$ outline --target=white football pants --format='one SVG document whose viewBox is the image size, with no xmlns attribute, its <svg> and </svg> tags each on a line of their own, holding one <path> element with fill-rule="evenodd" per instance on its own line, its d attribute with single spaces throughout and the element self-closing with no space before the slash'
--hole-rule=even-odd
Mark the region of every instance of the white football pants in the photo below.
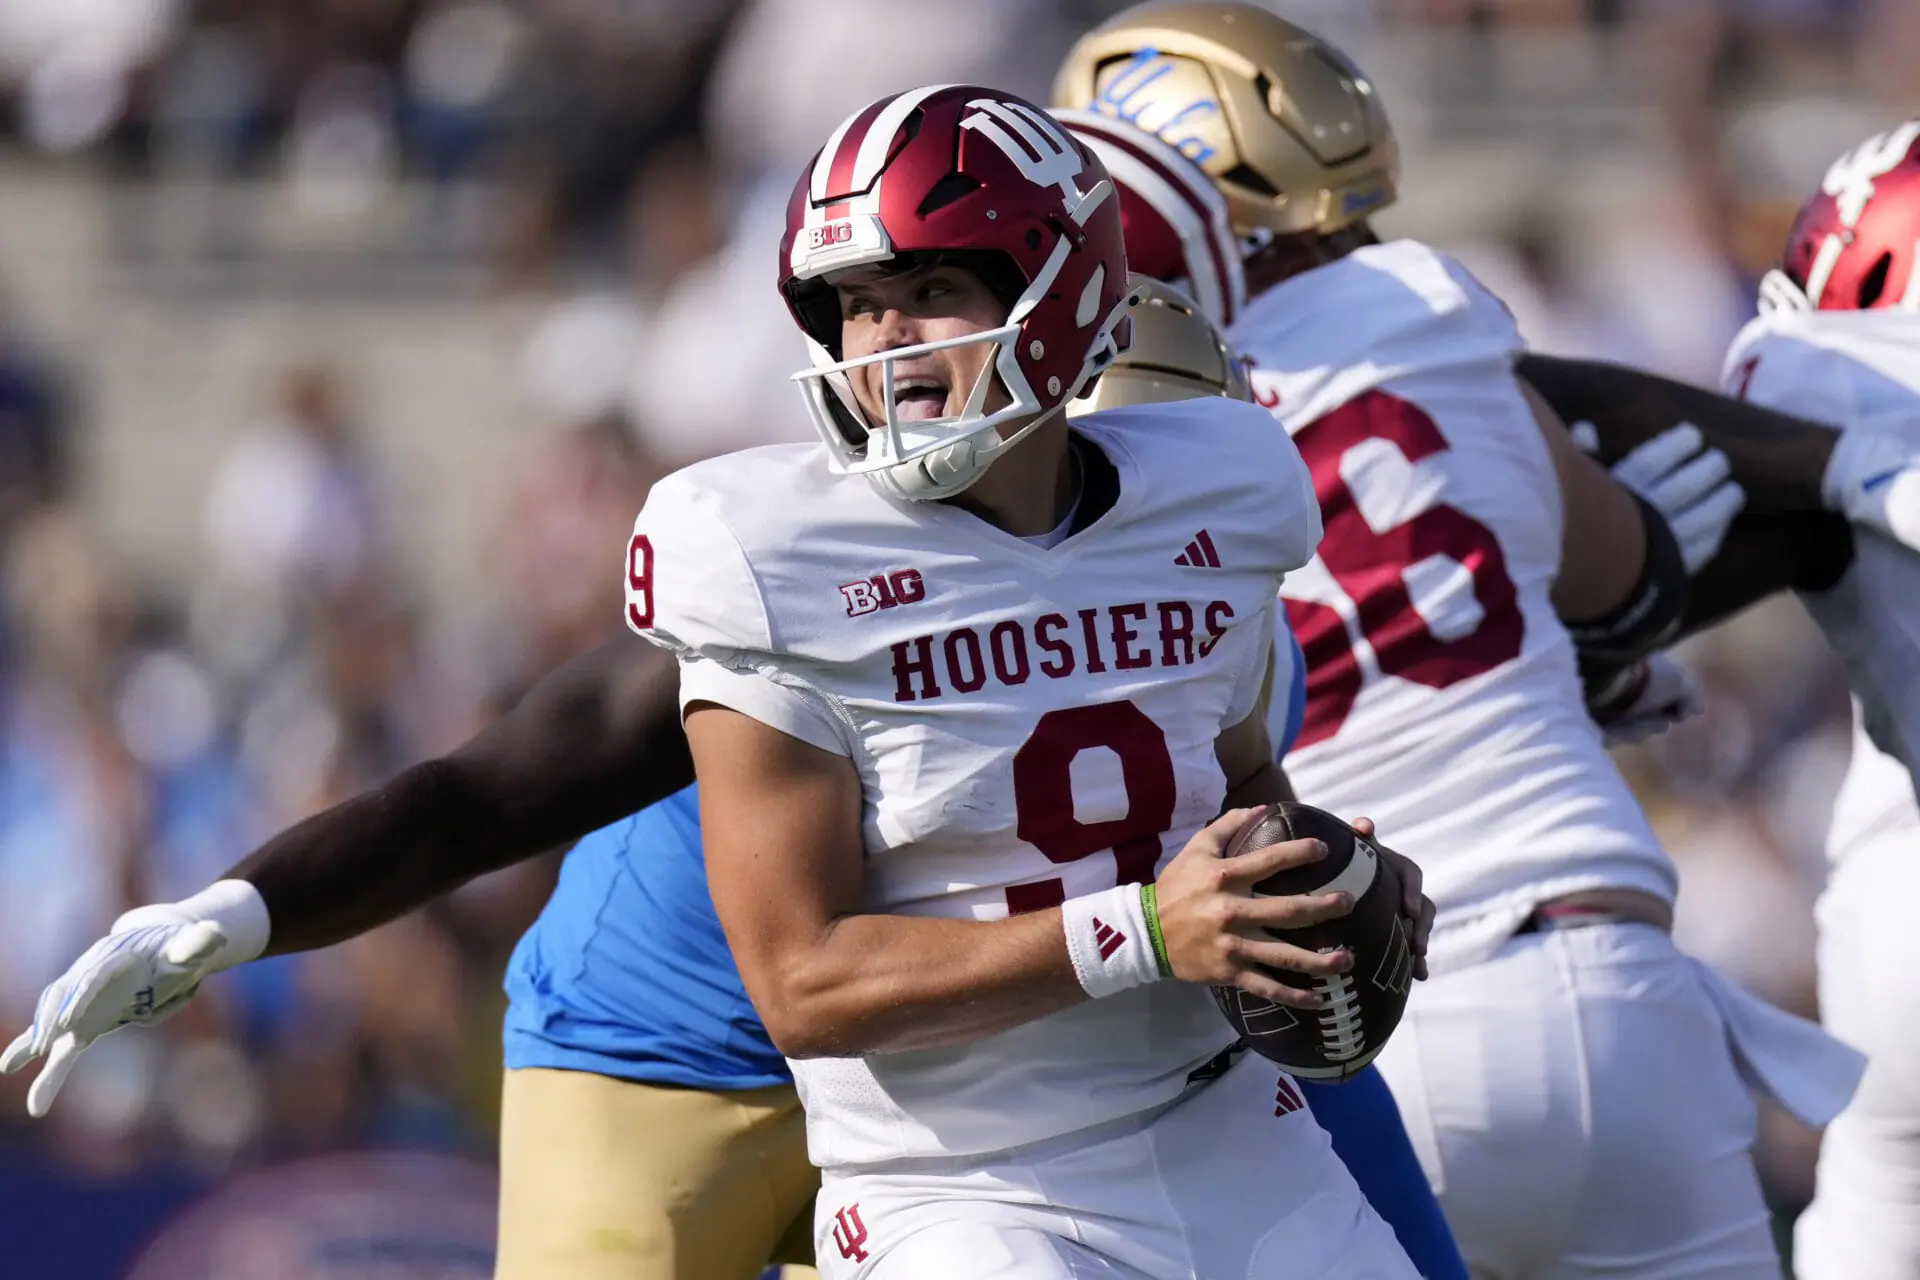
<svg viewBox="0 0 1920 1280">
<path fill-rule="evenodd" d="M 1781 1272 L 1751 1154 L 1757 1114 L 1730 1041 L 1724 983 L 1678 951 L 1660 929 L 1642 924 L 1602 923 L 1515 936 L 1489 959 L 1417 985 L 1404 1019 L 1378 1060 L 1475 1280 L 1574 1280 L 1585 1276 L 1652 1280 L 1778 1280 Z M 1755 1016 L 1736 1008 L 1743 1028 Z"/>
<path fill-rule="evenodd" d="M 1088 1280 L 1419 1280 L 1390 1229 L 1369 1206 L 1296 1091 L 1266 1060 L 1247 1053 L 1225 1074 L 1150 1117 L 976 1161 L 918 1161 L 877 1171 L 826 1174 L 816 1206 L 816 1262 L 825 1280 Z"/>
<path fill-rule="evenodd" d="M 1814 1202 L 1795 1227 L 1795 1272 L 1803 1280 L 1913 1280 L 1920 1275 L 1920 925 L 1916 925 L 1915 904 L 1920 901 L 1920 831 L 1904 827 L 1854 849 L 1836 869 L 1818 908 L 1820 986 L 1823 1021 L 1837 1036 L 1869 1054 L 1870 1064 L 1853 1101 L 1825 1131 L 1819 1162 Z"/>
</svg>

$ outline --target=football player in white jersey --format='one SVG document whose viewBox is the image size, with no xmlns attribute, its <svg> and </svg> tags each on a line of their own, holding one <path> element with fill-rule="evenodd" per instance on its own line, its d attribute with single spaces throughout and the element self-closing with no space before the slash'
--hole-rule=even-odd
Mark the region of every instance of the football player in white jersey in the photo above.
<svg viewBox="0 0 1920 1280">
<path fill-rule="evenodd" d="M 1920 895 L 1920 814 L 1915 805 L 1912 768 L 1920 761 L 1920 561 L 1887 535 L 1861 529 L 1834 588 L 1802 597 L 1847 667 L 1855 709 L 1854 755 L 1828 833 L 1831 877 L 1819 905 L 1822 1015 L 1831 1030 L 1869 1053 L 1870 1066 L 1852 1103 L 1825 1132 L 1813 1204 L 1795 1226 L 1795 1271 L 1804 1280 L 1904 1280 L 1920 1274 L 1920 935 L 1911 925 L 1911 905 Z M 1920 443 L 1920 119 L 1868 139 L 1833 164 L 1794 226 L 1781 265 L 1762 285 L 1760 314 L 1735 337 L 1722 378 L 1729 392 L 1793 414 L 1850 427 L 1825 474 L 1860 476 L 1858 487 L 1893 510 L 1896 536 L 1920 486 L 1920 469 L 1909 456 Z"/>
<path fill-rule="evenodd" d="M 673 697 L 677 679 L 668 653 L 630 641 L 605 647 L 552 674 L 513 712 L 459 752 L 406 771 L 376 791 L 316 816 L 270 841 L 213 888 L 186 903 L 140 909 L 50 988 L 41 1005 L 61 1004 L 60 1014 L 21 1036 L 5 1057 L 8 1070 L 51 1048 L 52 1061 L 33 1089 L 35 1112 L 45 1111 L 78 1050 L 113 1027 L 159 1020 L 185 1004 L 206 974 L 248 958 L 270 934 L 275 953 L 321 946 L 365 931 L 479 873 L 539 853 L 692 780 Z M 773 1159 L 782 1189 L 802 1181 L 780 1163 L 791 1158 L 784 1145 L 730 1132 L 705 1139 L 684 1124 L 647 1151 L 555 1140 L 516 1148 L 503 1199 L 503 1253 L 512 1244 L 516 1266 L 529 1263 L 533 1244 L 552 1245 L 572 1230 L 604 1222 L 613 1194 L 590 1206 L 549 1203 L 538 1243 L 505 1232 L 542 1210 L 506 1189 L 592 1180 L 631 1196 L 647 1182 L 635 1167 L 678 1179 L 664 1243 L 644 1189 L 613 1218 L 653 1243 L 633 1274 L 684 1265 L 719 1267 L 707 1219 L 690 1208 L 724 1193 L 730 1171 Z M 1129 244 L 1137 237 L 1164 275 L 1192 282 L 1221 314 L 1245 298 L 1236 281 L 1216 274 L 1232 248 L 1219 195 L 1203 177 L 1157 139 L 1093 119 L 1072 126 L 1097 152 L 1142 177 L 1142 189 L 1119 185 Z M 1072 412 L 1217 393 L 1246 398 L 1244 380 L 1208 319 L 1149 286 L 1140 290 L 1149 307 L 1133 327 L 1133 343 Z M 1370 1119 L 1356 1084 L 1315 1093 L 1299 1087 L 1366 1189 L 1428 1276 L 1464 1274 L 1429 1190 L 1406 1181 L 1398 1162 L 1413 1159 L 1396 1115 Z M 175 927 L 182 936 L 210 922 L 227 937 L 215 955 L 177 966 L 164 958 L 179 939 L 146 926 L 160 918 L 199 921 Z M 603 1085 L 566 1094 L 577 1114 L 589 1095 L 598 1115 L 569 1114 L 605 1130 L 631 1129 L 636 1102 L 618 1099 Z M 777 1235 L 787 1216 L 755 1204 L 732 1215 L 737 1237 L 752 1241 Z M 685 1110 L 731 1106 L 737 1095 L 683 1087 Z M 109 972 L 92 961 L 115 948 L 122 966 Z M 595 1267 L 619 1267 L 619 1259 L 596 1255 Z"/>
<path fill-rule="evenodd" d="M 1297 1006 L 1316 1004 L 1260 970 L 1341 971 L 1350 955 L 1304 953 L 1258 931 L 1346 910 L 1343 897 L 1253 898 L 1253 881 L 1320 851 L 1309 841 L 1222 861 L 1225 844 L 1263 802 L 1285 795 L 1260 712 L 1280 576 L 1310 557 L 1320 522 L 1300 456 L 1257 408 L 1219 399 L 1097 412 L 1068 425 L 1059 410 L 1111 361 L 1130 300 L 1117 201 L 1100 162 L 1035 107 L 990 90 L 942 85 L 887 98 L 847 118 L 799 179 L 781 252 L 781 288 L 815 355 L 802 379 L 822 443 L 754 450 L 691 467 L 655 485 L 629 550 L 629 623 L 677 655 L 713 897 L 753 1002 L 793 1066 L 823 1182 L 815 1224 L 818 1261 L 829 1277 L 1060 1276 L 1412 1277 L 1412 1267 L 1308 1117 L 1275 1105 L 1272 1068 L 1232 1051 L 1204 983 L 1230 983 Z M 1202 536 L 1215 550 L 1204 569 L 1181 557 Z"/>
<path fill-rule="evenodd" d="M 1326 529 L 1316 558 L 1285 581 L 1287 611 L 1310 665 L 1307 721 L 1287 769 L 1304 799 L 1342 811 L 1362 806 L 1422 862 L 1439 912 L 1431 952 L 1435 971 L 1380 1060 L 1475 1276 L 1777 1276 L 1767 1210 L 1748 1153 L 1756 1125 L 1748 1078 L 1816 1124 L 1837 1111 L 1858 1075 L 1858 1058 L 1807 1024 L 1759 1005 L 1675 950 L 1667 936 L 1676 876 L 1585 713 L 1574 645 L 1600 675 L 1629 668 L 1677 623 L 1686 567 L 1670 530 L 1575 449 L 1554 413 L 1514 374 L 1522 343 L 1506 310 L 1446 256 L 1415 242 L 1377 243 L 1365 218 L 1394 199 L 1394 143 L 1376 94 L 1351 62 L 1310 34 L 1248 4 L 1138 5 L 1082 38 L 1055 85 L 1058 106 L 1099 110 L 1156 132 L 1202 162 L 1229 200 L 1251 299 L 1228 335 L 1250 362 L 1255 397 L 1285 423 L 1312 469 Z"/>
</svg>

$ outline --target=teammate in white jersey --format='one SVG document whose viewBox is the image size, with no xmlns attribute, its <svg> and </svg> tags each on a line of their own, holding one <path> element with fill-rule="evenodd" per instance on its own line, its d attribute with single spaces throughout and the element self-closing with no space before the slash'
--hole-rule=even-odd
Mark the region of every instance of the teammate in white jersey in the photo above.
<svg viewBox="0 0 1920 1280">
<path fill-rule="evenodd" d="M 1513 372 L 1522 344 L 1505 309 L 1447 257 L 1416 243 L 1377 244 L 1364 219 L 1394 197 L 1393 139 L 1373 89 L 1338 51 L 1253 5 L 1147 4 L 1121 14 L 1077 44 L 1055 89 L 1058 105 L 1103 110 L 1178 143 L 1216 178 L 1245 242 L 1249 302 L 1229 335 L 1251 364 L 1255 396 L 1288 426 L 1313 472 L 1327 533 L 1312 564 L 1289 576 L 1283 592 L 1310 667 L 1307 722 L 1287 766 L 1304 799 L 1342 811 L 1361 805 L 1422 862 L 1440 914 L 1431 949 L 1435 971 L 1380 1060 L 1476 1276 L 1777 1276 L 1765 1205 L 1748 1154 L 1756 1121 L 1744 1074 L 1817 1123 L 1837 1110 L 1858 1074 L 1857 1058 L 1804 1023 L 1760 1006 L 1676 951 L 1666 935 L 1676 877 L 1584 711 L 1574 640 L 1599 674 L 1628 668 L 1676 623 L 1687 575 L 1672 533 L 1573 447 L 1561 422 Z"/>
<path fill-rule="evenodd" d="M 1261 802 L 1285 794 L 1259 712 L 1280 576 L 1309 557 L 1320 523 L 1299 455 L 1258 409 L 1222 400 L 1113 410 L 1066 423 L 1059 410 L 1111 361 L 1130 301 L 1116 198 L 1100 163 L 1036 108 L 989 90 L 947 85 L 878 101 L 839 127 L 797 185 L 782 248 L 781 287 L 816 356 L 802 378 L 823 443 L 749 451 L 693 467 L 656 485 L 629 546 L 629 622 L 678 656 L 713 896 L 753 1002 L 793 1064 L 822 1178 L 815 1246 L 828 1276 L 1412 1276 L 1412 1267 L 1308 1118 L 1274 1102 L 1275 1073 L 1236 1053 L 1202 983 L 1229 982 L 1293 1004 L 1311 1003 L 1258 968 L 1337 972 L 1351 956 L 1302 953 L 1256 928 L 1339 914 L 1343 898 L 1253 899 L 1247 887 L 1273 867 L 1316 855 L 1314 841 L 1222 862 L 1224 844 Z M 1206 568 L 1180 560 L 1196 537 L 1215 549 Z"/>
<path fill-rule="evenodd" d="M 1854 538 L 1851 564 L 1832 590 L 1802 597 L 1847 667 L 1855 701 L 1855 753 L 1836 805 L 1828 845 L 1832 873 L 1819 905 L 1822 1014 L 1830 1029 L 1869 1053 L 1870 1066 L 1855 1099 L 1824 1135 L 1814 1202 L 1796 1225 L 1795 1272 L 1805 1280 L 1906 1280 L 1920 1273 L 1920 933 L 1912 927 L 1910 906 L 1920 894 L 1920 812 L 1916 812 L 1912 770 L 1920 760 L 1920 559 L 1886 536 L 1863 530 Z M 1795 414 L 1890 437 L 1885 447 L 1841 445 L 1833 472 L 1859 471 L 1862 488 L 1902 513 L 1920 490 L 1920 468 L 1901 455 L 1920 446 L 1920 119 L 1869 139 L 1834 163 L 1795 224 L 1780 268 L 1762 286 L 1760 315 L 1734 339 L 1723 380 L 1733 393 Z"/>
</svg>

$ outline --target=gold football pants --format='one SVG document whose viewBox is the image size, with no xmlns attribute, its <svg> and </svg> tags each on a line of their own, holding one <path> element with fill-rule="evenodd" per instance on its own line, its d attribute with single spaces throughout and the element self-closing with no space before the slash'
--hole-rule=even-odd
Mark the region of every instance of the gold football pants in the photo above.
<svg viewBox="0 0 1920 1280">
<path fill-rule="evenodd" d="M 807 1160 L 803 1115 L 792 1086 L 723 1093 L 638 1083 L 585 1072 L 531 1068 L 506 1071 L 502 1104 L 500 1212 L 496 1280 L 754 1280 L 769 1262 L 811 1263 L 812 1206 L 819 1176 Z"/>
</svg>

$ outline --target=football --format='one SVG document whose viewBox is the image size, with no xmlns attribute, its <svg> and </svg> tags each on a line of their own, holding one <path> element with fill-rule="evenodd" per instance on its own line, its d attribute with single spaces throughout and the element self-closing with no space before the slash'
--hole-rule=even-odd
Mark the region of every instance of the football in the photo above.
<svg viewBox="0 0 1920 1280">
<path fill-rule="evenodd" d="M 1213 988 L 1217 1003 L 1249 1047 L 1300 1078 L 1336 1083 L 1362 1070 L 1383 1048 L 1405 1009 L 1414 974 L 1409 927 L 1400 912 L 1401 883 L 1394 869 L 1373 843 L 1331 813 L 1299 803 L 1282 803 L 1238 834 L 1225 851 L 1228 857 L 1295 839 L 1317 838 L 1327 846 L 1327 856 L 1318 862 L 1281 871 L 1253 886 L 1256 895 L 1281 896 L 1346 890 L 1355 902 L 1349 915 L 1294 930 L 1268 930 L 1275 937 L 1317 953 L 1347 947 L 1355 961 L 1349 972 L 1321 978 L 1269 970 L 1273 977 L 1290 986 L 1320 991 L 1326 1001 L 1319 1011 L 1289 1008 L 1228 985 Z"/>
</svg>

